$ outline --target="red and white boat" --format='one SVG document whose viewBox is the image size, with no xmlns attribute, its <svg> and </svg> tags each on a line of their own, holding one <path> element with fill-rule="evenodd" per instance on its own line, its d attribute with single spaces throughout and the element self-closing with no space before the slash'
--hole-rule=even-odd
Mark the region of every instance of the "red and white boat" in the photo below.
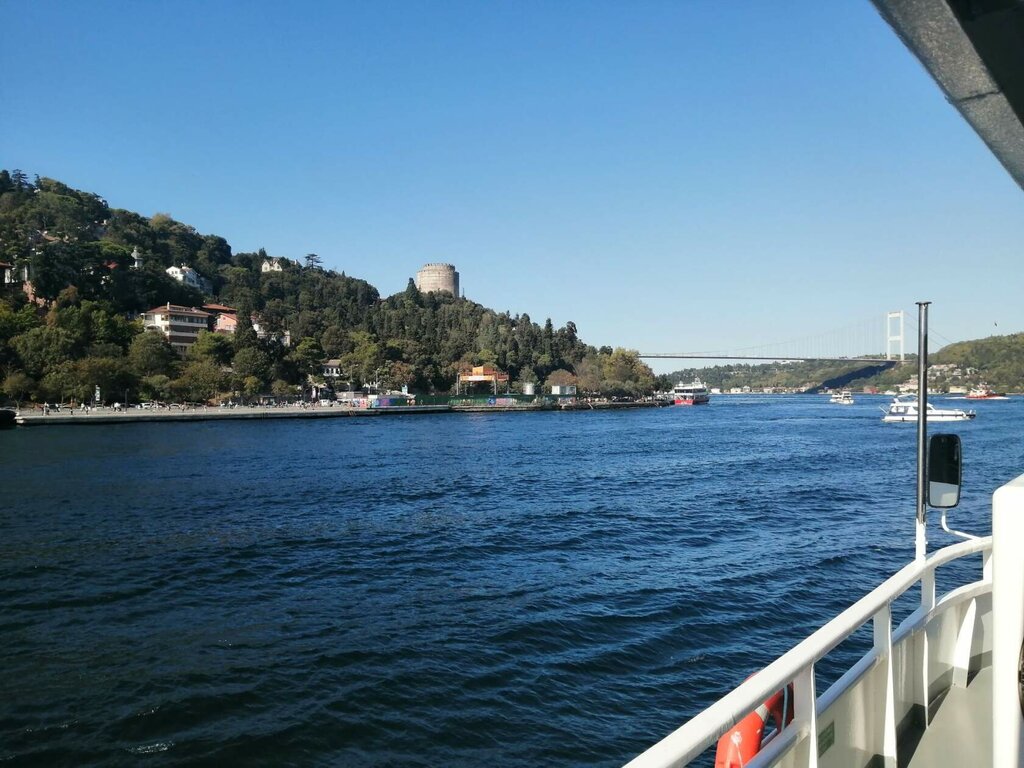
<svg viewBox="0 0 1024 768">
<path fill-rule="evenodd" d="M 980 386 L 972 389 L 965 396 L 966 399 L 978 400 L 983 399 L 1008 399 L 1005 394 L 996 392 L 984 385 Z"/>
<path fill-rule="evenodd" d="M 709 403 L 710 399 L 709 392 L 706 386 L 698 379 L 694 379 L 692 383 L 686 384 L 679 382 L 673 390 L 673 399 L 675 405 L 696 405 Z"/>
</svg>

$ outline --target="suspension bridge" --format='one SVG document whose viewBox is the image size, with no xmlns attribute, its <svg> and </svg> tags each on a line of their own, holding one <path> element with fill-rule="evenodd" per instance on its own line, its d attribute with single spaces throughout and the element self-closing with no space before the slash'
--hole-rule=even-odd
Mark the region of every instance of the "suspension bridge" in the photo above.
<svg viewBox="0 0 1024 768">
<path fill-rule="evenodd" d="M 730 350 L 714 350 L 676 353 L 656 352 L 639 353 L 639 357 L 647 359 L 692 359 L 789 362 L 808 361 L 894 364 L 905 360 L 906 320 L 908 312 L 897 310 L 830 331 L 787 341 Z M 877 351 L 884 348 L 884 354 Z"/>
</svg>

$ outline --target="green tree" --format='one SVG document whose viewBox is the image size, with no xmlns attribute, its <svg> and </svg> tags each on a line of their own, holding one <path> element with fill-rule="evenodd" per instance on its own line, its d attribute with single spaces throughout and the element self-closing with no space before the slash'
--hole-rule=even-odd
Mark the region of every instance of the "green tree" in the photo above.
<svg viewBox="0 0 1024 768">
<path fill-rule="evenodd" d="M 335 358 L 341 355 L 343 352 L 348 351 L 346 346 L 349 341 L 347 333 L 335 324 L 326 328 L 321 338 L 321 342 L 322 348 L 326 357 Z"/>
<path fill-rule="evenodd" d="M 9 397 L 19 403 L 28 396 L 36 386 L 36 382 L 29 376 L 23 372 L 19 371 L 14 371 L 6 376 L 3 383 L 3 392 Z"/>
<path fill-rule="evenodd" d="M 340 357 L 342 368 L 361 383 L 375 381 L 378 373 L 384 364 L 384 358 L 380 346 L 370 334 L 364 331 L 356 331 L 349 334 L 353 347 L 352 351 Z"/>
<path fill-rule="evenodd" d="M 230 338 L 224 334 L 212 333 L 205 331 L 200 331 L 197 339 L 188 352 L 188 360 L 207 360 L 219 366 L 226 366 L 230 363 L 234 355 L 234 346 Z"/>
<path fill-rule="evenodd" d="M 58 365 L 52 366 L 39 382 L 38 390 L 40 395 L 47 401 L 66 402 L 75 401 L 80 402 L 91 398 L 91 392 L 87 386 L 82 384 L 72 362 L 66 361 Z"/>
<path fill-rule="evenodd" d="M 316 338 L 307 337 L 302 339 L 289 356 L 295 365 L 300 380 L 319 371 L 325 358 L 324 351 Z"/>
<path fill-rule="evenodd" d="M 277 397 L 288 397 L 296 394 L 296 387 L 281 379 L 276 379 L 271 386 L 271 392 Z"/>
<path fill-rule="evenodd" d="M 133 371 L 140 377 L 147 377 L 157 375 L 167 376 L 173 373 L 178 357 L 164 335 L 156 330 L 150 330 L 136 336 L 133 340 L 129 349 L 128 358 Z"/>
<path fill-rule="evenodd" d="M 205 403 L 214 397 L 222 391 L 225 383 L 223 374 L 220 368 L 208 360 L 190 362 L 185 365 L 179 378 L 172 382 L 172 390 L 188 401 Z"/>
<path fill-rule="evenodd" d="M 5 301 L 0 301 L 0 342 L 6 342 L 14 336 L 23 333 L 41 324 L 39 320 L 34 307 L 30 305 L 24 305 L 17 309 Z"/>
<path fill-rule="evenodd" d="M 251 316 L 252 312 L 251 307 L 248 302 L 244 301 L 239 303 L 237 318 L 236 330 L 234 336 L 234 347 L 236 351 L 255 347 L 259 342 L 257 334 L 253 327 Z"/>
<path fill-rule="evenodd" d="M 242 382 L 242 390 L 246 396 L 251 397 L 258 395 L 263 390 L 263 382 L 255 376 L 247 376 Z"/>
<path fill-rule="evenodd" d="M 32 377 L 38 379 L 51 369 L 71 360 L 74 346 L 74 338 L 66 331 L 60 328 L 41 326 L 30 330 L 13 338 L 10 343 L 22 362 L 22 367 Z"/>
<path fill-rule="evenodd" d="M 546 386 L 565 386 L 572 385 L 577 383 L 577 377 L 570 371 L 563 369 L 558 369 L 549 374 L 545 382 Z"/>
<path fill-rule="evenodd" d="M 271 362 L 267 354 L 263 350 L 253 347 L 241 349 L 235 354 L 232 367 L 235 378 L 239 381 L 252 377 L 258 380 L 261 384 L 269 380 L 271 369 Z"/>
<path fill-rule="evenodd" d="M 600 356 L 596 354 L 591 354 L 584 357 L 576 367 L 578 389 L 583 392 L 595 394 L 600 392 L 603 379 L 603 365 Z"/>
<path fill-rule="evenodd" d="M 53 301 L 60 292 L 80 279 L 86 267 L 86 257 L 78 243 L 57 241 L 35 249 L 30 261 L 30 277 L 35 294 L 45 300 Z"/>
<path fill-rule="evenodd" d="M 637 351 L 617 348 L 609 355 L 602 355 L 603 375 L 601 390 L 603 394 L 639 396 L 653 392 L 655 377 L 650 368 L 640 360 Z"/>
<path fill-rule="evenodd" d="M 139 385 L 139 392 L 141 397 L 147 400 L 166 401 L 171 399 L 172 391 L 172 381 L 167 375 L 161 374 L 155 374 L 141 378 Z"/>
<path fill-rule="evenodd" d="M 136 388 L 136 379 L 132 374 L 126 360 L 117 358 L 109 358 L 95 357 L 77 361 L 72 368 L 72 380 L 82 401 L 88 402 L 93 400 L 96 387 L 100 389 L 101 398 L 104 402 L 120 400 L 126 390 Z"/>
<path fill-rule="evenodd" d="M 410 385 L 415 379 L 415 372 L 413 366 L 401 361 L 386 363 L 382 379 L 382 385 L 391 390 L 400 390 L 402 387 Z"/>
<path fill-rule="evenodd" d="M 422 306 L 422 295 L 412 278 L 409 278 L 406 289 L 403 293 L 403 297 L 408 304 L 414 306 Z"/>
</svg>

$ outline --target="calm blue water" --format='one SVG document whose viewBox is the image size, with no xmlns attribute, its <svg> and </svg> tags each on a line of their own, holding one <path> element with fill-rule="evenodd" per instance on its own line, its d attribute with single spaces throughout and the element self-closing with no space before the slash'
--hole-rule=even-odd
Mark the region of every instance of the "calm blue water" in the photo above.
<svg viewBox="0 0 1024 768">
<path fill-rule="evenodd" d="M 0 760 L 11 765 L 167 765 L 228 763 L 274 765 L 620 765 L 799 640 L 906 562 L 913 549 L 914 427 L 879 423 L 881 398 L 859 397 L 855 407 L 831 406 L 825 397 L 717 397 L 710 407 L 648 411 L 430 416 L 309 421 L 24 429 L 0 433 L 3 496 L 0 502 Z M 991 491 L 1024 470 L 1023 399 L 979 403 L 977 421 L 947 426 L 965 437 L 965 497 L 951 519 L 962 529 L 987 532 Z"/>
</svg>

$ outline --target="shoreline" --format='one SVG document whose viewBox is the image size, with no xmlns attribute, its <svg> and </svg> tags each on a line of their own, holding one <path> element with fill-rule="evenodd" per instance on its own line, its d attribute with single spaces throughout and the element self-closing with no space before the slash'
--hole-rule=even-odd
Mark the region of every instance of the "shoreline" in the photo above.
<svg viewBox="0 0 1024 768">
<path fill-rule="evenodd" d="M 590 411 L 662 407 L 667 404 L 651 402 L 581 403 L 559 406 L 550 404 L 515 406 L 467 405 L 424 405 L 369 408 L 353 408 L 340 406 L 294 407 L 237 407 L 233 408 L 201 407 L 185 410 L 144 411 L 139 409 L 116 411 L 108 409 L 87 412 L 78 409 L 45 415 L 37 411 L 22 411 L 15 415 L 16 426 L 30 427 L 68 425 L 81 426 L 138 423 L 171 422 L 194 422 L 232 420 L 310 419 L 377 417 L 384 416 L 453 413 L 495 413 L 557 411 Z"/>
</svg>

